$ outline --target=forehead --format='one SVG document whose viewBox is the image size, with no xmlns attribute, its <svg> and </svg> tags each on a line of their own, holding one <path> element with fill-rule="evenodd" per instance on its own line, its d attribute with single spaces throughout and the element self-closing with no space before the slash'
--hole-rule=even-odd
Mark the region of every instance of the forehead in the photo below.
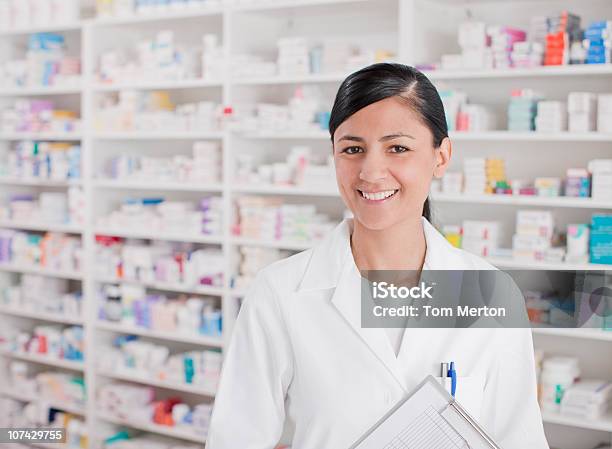
<svg viewBox="0 0 612 449">
<path fill-rule="evenodd" d="M 348 134 L 365 138 L 375 138 L 399 132 L 404 132 L 418 138 L 419 136 L 425 138 L 430 134 L 429 130 L 422 122 L 419 115 L 407 104 L 405 100 L 395 97 L 392 97 L 373 103 L 355 113 L 342 123 L 337 129 L 334 135 L 335 142 L 344 135 Z"/>
</svg>

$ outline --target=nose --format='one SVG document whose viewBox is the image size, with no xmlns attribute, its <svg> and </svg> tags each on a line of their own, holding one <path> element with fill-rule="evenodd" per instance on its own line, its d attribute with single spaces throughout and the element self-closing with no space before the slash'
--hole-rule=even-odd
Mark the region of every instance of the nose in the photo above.
<svg viewBox="0 0 612 449">
<path fill-rule="evenodd" d="M 384 155 L 376 151 L 366 152 L 365 159 L 364 157 L 359 175 L 361 180 L 370 183 L 375 183 L 385 179 L 387 176 L 388 171 Z"/>
</svg>

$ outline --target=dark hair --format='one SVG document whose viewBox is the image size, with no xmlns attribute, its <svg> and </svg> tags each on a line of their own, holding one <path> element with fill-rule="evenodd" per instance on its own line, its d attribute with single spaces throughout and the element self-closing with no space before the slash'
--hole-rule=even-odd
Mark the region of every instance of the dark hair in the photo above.
<svg viewBox="0 0 612 449">
<path fill-rule="evenodd" d="M 412 67 L 396 63 L 377 63 L 364 68 L 348 76 L 342 83 L 337 93 L 331 113 L 329 125 L 330 135 L 333 143 L 334 133 L 341 124 L 356 112 L 376 102 L 392 97 L 397 97 L 405 101 L 407 105 L 419 115 L 423 123 L 432 132 L 434 148 L 439 148 L 444 138 L 448 137 L 448 129 L 443 104 L 437 90 L 430 81 L 423 73 Z M 429 198 L 424 203 L 422 215 L 427 219 L 431 219 Z"/>
</svg>

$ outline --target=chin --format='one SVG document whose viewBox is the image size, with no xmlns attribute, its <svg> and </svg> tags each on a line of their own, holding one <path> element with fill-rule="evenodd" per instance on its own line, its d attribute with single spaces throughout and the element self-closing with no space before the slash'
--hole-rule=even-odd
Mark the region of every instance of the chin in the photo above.
<svg viewBox="0 0 612 449">
<path fill-rule="evenodd" d="M 355 214 L 355 220 L 358 221 L 361 226 L 369 230 L 374 231 L 382 231 L 388 229 L 392 227 L 398 223 L 398 221 L 393 219 L 379 216 L 369 216 L 370 214 L 365 215 L 363 214 Z"/>
</svg>

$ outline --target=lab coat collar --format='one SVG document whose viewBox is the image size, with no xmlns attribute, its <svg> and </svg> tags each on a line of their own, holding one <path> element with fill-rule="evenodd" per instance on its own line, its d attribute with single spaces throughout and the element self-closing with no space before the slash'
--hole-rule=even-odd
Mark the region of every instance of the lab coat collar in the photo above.
<svg viewBox="0 0 612 449">
<path fill-rule="evenodd" d="M 407 391 L 406 379 L 403 378 L 400 362 L 394 353 L 385 331 L 381 328 L 366 328 L 361 326 L 361 276 L 353 258 L 350 246 L 350 235 L 352 231 L 352 219 L 344 219 L 331 234 L 315 247 L 298 291 L 317 289 L 334 289 L 331 299 L 332 303 L 347 322 L 391 373 L 401 388 Z M 426 256 L 423 269 L 442 269 L 457 268 L 462 266 L 460 258 L 452 246 L 424 217 L 422 221 L 427 245 Z"/>
</svg>

